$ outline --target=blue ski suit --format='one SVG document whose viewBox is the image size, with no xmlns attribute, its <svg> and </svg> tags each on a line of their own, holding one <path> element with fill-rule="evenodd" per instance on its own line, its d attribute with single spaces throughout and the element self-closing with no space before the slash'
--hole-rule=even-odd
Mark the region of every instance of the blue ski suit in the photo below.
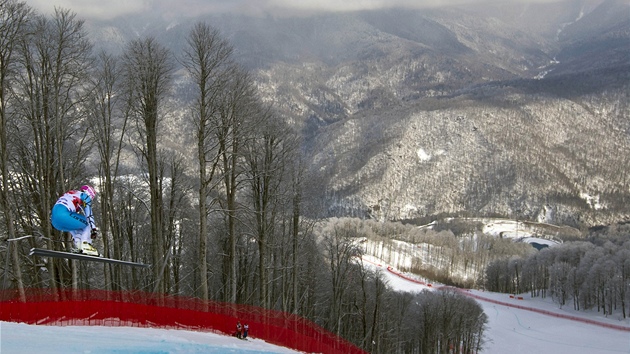
<svg viewBox="0 0 630 354">
<path fill-rule="evenodd" d="M 51 214 L 51 223 L 54 228 L 61 231 L 69 232 L 73 237 L 75 244 L 81 244 L 82 241 L 86 241 L 91 244 L 92 240 L 91 234 L 92 230 L 96 228 L 92 211 L 92 198 L 86 193 L 79 190 L 71 190 L 61 196 L 53 207 Z"/>
</svg>

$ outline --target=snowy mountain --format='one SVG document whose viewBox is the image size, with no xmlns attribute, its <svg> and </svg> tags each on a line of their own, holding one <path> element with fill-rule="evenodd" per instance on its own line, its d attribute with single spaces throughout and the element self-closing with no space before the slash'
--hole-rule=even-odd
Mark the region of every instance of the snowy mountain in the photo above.
<svg viewBox="0 0 630 354">
<path fill-rule="evenodd" d="M 626 170 L 630 163 L 630 116 L 627 97 L 630 90 L 630 5 L 624 0 L 583 0 L 552 3 L 458 6 L 414 10 L 394 9 L 339 13 L 321 13 L 297 16 L 260 16 L 228 15 L 188 18 L 150 14 L 87 22 L 95 44 L 113 52 L 120 51 L 128 39 L 151 34 L 179 54 L 191 24 L 203 20 L 220 30 L 235 48 L 242 63 L 253 71 L 263 98 L 303 131 L 305 157 L 311 167 L 309 201 L 326 207 L 319 215 L 371 217 L 380 220 L 410 219 L 442 214 L 510 217 L 577 226 L 590 226 L 629 220 L 630 187 Z"/>
</svg>

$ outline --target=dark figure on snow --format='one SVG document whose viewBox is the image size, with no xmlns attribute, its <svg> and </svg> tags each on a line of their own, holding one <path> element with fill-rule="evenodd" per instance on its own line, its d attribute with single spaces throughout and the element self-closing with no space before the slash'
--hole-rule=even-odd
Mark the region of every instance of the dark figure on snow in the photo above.
<svg viewBox="0 0 630 354">
<path fill-rule="evenodd" d="M 242 327 L 240 321 L 238 321 L 236 327 L 236 337 L 240 339 L 242 334 Z"/>
</svg>

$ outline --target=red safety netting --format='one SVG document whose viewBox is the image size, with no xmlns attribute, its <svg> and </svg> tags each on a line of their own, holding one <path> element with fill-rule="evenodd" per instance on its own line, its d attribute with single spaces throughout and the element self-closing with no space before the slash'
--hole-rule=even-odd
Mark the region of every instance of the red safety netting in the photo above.
<svg viewBox="0 0 630 354">
<path fill-rule="evenodd" d="M 325 330 L 312 322 L 292 314 L 251 306 L 217 302 L 185 297 L 165 296 L 143 292 L 115 292 L 100 290 L 77 290 L 27 289 L 25 302 L 20 302 L 16 291 L 9 290 L 0 292 L 0 320 L 5 321 L 44 325 L 88 325 L 172 328 L 215 332 L 230 335 L 235 333 L 237 320 L 250 326 L 249 335 L 277 345 L 293 348 L 299 351 L 323 353 L 366 353 L 351 343 Z"/>
</svg>

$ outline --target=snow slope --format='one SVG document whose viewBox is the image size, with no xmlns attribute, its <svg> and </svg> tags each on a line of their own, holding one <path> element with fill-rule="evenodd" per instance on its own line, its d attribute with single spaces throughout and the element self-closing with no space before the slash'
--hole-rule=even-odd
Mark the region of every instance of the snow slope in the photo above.
<svg viewBox="0 0 630 354">
<path fill-rule="evenodd" d="M 18 354 L 45 353 L 49 354 L 88 353 L 96 354 L 107 353 L 145 354 L 150 353 L 237 353 L 257 354 L 268 353 L 299 353 L 290 349 L 273 345 L 260 340 L 250 338 L 246 341 L 231 337 L 212 333 L 183 330 L 119 327 L 85 326 L 41 326 L 7 322 L 0 322 L 0 354 Z"/>
<path fill-rule="evenodd" d="M 505 294 L 489 293 L 478 291 L 470 291 L 471 294 L 489 301 L 477 300 L 488 317 L 488 327 L 485 334 L 487 342 L 484 346 L 484 353 L 536 354 L 547 353 L 595 354 L 614 353 L 630 353 L 630 319 L 604 318 L 595 313 L 575 312 L 560 308 L 549 300 L 533 299 L 527 295 L 511 297 Z M 392 288 L 399 291 L 417 292 L 436 289 L 435 285 L 431 287 L 400 277 L 387 270 L 387 265 L 381 263 L 376 260 L 364 263 L 376 268 L 380 268 Z M 564 315 L 581 317 L 612 325 L 619 325 L 629 330 L 618 330 L 572 320 L 547 315 L 523 309 L 497 304 L 490 301 L 500 301 L 508 304 L 512 302 L 518 306 L 535 308 Z"/>
</svg>

